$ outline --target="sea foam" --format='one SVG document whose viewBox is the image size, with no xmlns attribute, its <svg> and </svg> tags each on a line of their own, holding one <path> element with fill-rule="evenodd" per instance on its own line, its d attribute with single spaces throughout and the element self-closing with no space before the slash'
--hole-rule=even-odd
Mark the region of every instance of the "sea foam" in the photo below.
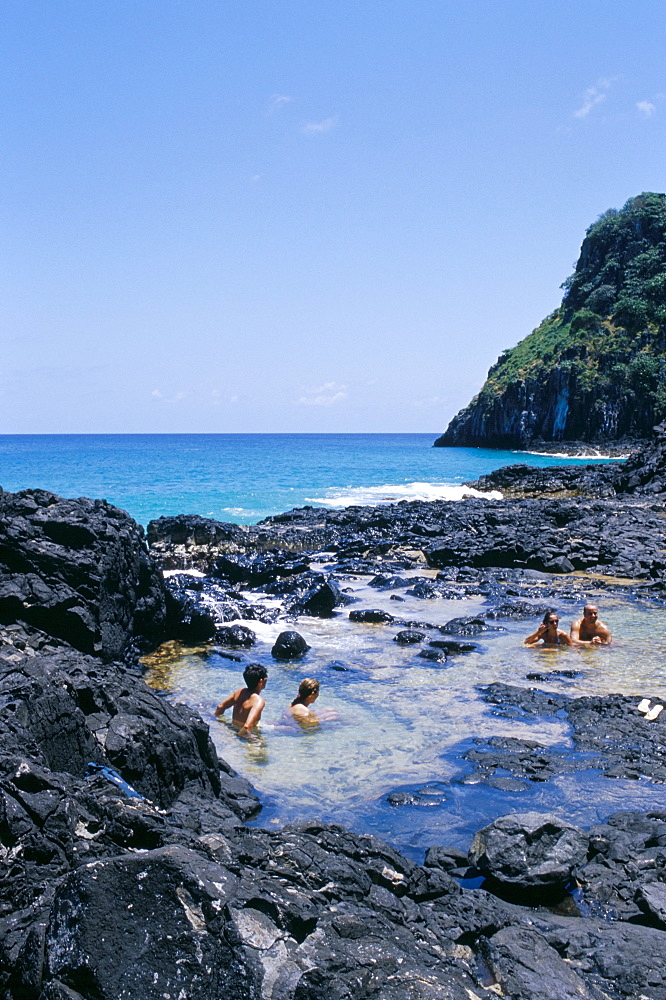
<svg viewBox="0 0 666 1000">
<path fill-rule="evenodd" d="M 503 494 L 496 490 L 485 492 L 478 491 L 468 486 L 419 482 L 355 487 L 337 490 L 331 489 L 328 495 L 323 497 L 306 497 L 307 502 L 337 507 L 389 504 L 404 501 L 434 501 L 438 500 L 457 501 L 470 497 L 478 497 L 488 499 L 503 499 Z"/>
</svg>

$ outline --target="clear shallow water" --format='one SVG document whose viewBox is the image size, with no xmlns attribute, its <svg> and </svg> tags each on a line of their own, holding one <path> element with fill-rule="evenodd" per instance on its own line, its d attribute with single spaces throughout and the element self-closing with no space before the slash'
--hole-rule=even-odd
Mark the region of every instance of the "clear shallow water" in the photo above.
<svg viewBox="0 0 666 1000">
<path fill-rule="evenodd" d="M 407 499 L 461 498 L 463 483 L 507 464 L 519 462 L 540 466 L 562 464 L 563 458 L 481 449 L 433 448 L 434 434 L 128 435 L 0 435 L 0 486 L 9 491 L 39 487 L 66 497 L 86 496 L 107 499 L 143 524 L 162 515 L 195 514 L 238 523 L 250 523 L 297 506 L 339 506 Z"/>
<path fill-rule="evenodd" d="M 569 726 L 563 718 L 506 719 L 483 700 L 476 686 L 498 680 L 527 687 L 526 673 L 559 670 L 581 671 L 575 679 L 559 678 L 535 686 L 576 696 L 616 691 L 641 697 L 666 698 L 663 610 L 643 602 L 591 591 L 617 640 L 610 648 L 541 650 L 521 647 L 522 639 L 535 627 L 532 620 L 520 623 L 501 622 L 508 631 L 479 637 L 479 651 L 451 658 L 443 665 L 430 664 L 416 655 L 420 647 L 401 647 L 392 641 L 399 627 L 351 623 L 346 611 L 329 620 L 301 618 L 296 625 L 313 649 L 297 664 L 277 664 L 269 653 L 276 634 L 289 626 L 282 621 L 270 626 L 247 622 L 260 639 L 247 658 L 266 664 L 270 675 L 260 737 L 254 742 L 239 739 L 227 721 L 214 719 L 214 706 L 242 682 L 242 666 L 205 649 L 165 658 L 148 673 L 148 682 L 195 707 L 209 724 L 220 755 L 255 785 L 265 805 L 258 823 L 265 826 L 315 817 L 381 836 L 418 860 L 430 844 L 455 844 L 466 849 L 474 831 L 497 816 L 513 810 L 553 809 L 586 826 L 619 809 L 666 807 L 666 788 L 646 782 L 609 780 L 592 771 L 563 776 L 546 784 L 528 783 L 527 791 L 509 792 L 461 781 L 472 769 L 461 757 L 477 738 L 509 735 L 572 751 Z M 358 576 L 349 581 L 362 607 L 381 607 L 400 617 L 438 623 L 488 608 L 483 599 L 459 601 L 406 599 L 404 604 L 390 601 L 390 594 L 367 588 L 367 579 Z M 283 715 L 304 676 L 316 676 L 323 686 L 315 709 L 334 711 L 340 717 L 305 732 Z M 386 796 L 399 790 L 422 791 L 423 806 L 390 806 Z M 581 604 L 561 602 L 562 623 L 568 625 Z"/>
</svg>

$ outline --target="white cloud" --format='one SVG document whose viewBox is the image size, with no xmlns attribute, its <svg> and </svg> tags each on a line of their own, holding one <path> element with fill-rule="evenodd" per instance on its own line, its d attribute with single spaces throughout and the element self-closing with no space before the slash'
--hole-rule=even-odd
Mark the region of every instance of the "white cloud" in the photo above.
<svg viewBox="0 0 666 1000">
<path fill-rule="evenodd" d="M 293 100 L 290 96 L 279 94 L 272 94 L 269 100 L 269 113 L 273 113 L 282 109 L 284 106 Z"/>
<path fill-rule="evenodd" d="M 338 123 L 338 118 L 337 116 L 324 119 L 318 122 L 311 122 L 305 123 L 302 127 L 302 132 L 307 135 L 313 135 L 325 133 L 335 128 Z"/>
<path fill-rule="evenodd" d="M 612 79 L 604 78 L 597 81 L 594 86 L 587 88 L 583 95 L 583 103 L 573 114 L 574 117 L 581 119 L 587 117 L 594 108 L 606 100 L 607 95 L 604 91 L 608 90 L 613 82 Z"/>
<path fill-rule="evenodd" d="M 641 101 L 636 103 L 636 107 L 641 114 L 645 117 L 651 117 L 656 111 L 656 105 L 651 102 L 647 101 Z"/>
<path fill-rule="evenodd" d="M 328 382 L 320 386 L 307 390 L 307 395 L 301 396 L 298 401 L 299 405 L 322 406 L 331 406 L 341 401 L 347 397 L 347 386 L 338 384 L 334 382 Z"/>
<path fill-rule="evenodd" d="M 161 400 L 166 403 L 176 403 L 186 398 L 187 393 L 183 391 L 177 391 L 172 397 L 168 397 L 158 388 L 154 388 L 151 393 L 151 398 Z"/>
</svg>

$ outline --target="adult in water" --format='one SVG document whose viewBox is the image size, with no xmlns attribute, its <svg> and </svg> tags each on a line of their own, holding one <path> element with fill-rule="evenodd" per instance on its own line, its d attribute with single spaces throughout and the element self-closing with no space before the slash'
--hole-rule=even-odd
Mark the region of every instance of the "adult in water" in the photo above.
<svg viewBox="0 0 666 1000">
<path fill-rule="evenodd" d="M 572 624 L 570 631 L 570 636 L 576 646 L 593 646 L 605 644 L 610 644 L 612 640 L 611 633 L 607 625 L 599 620 L 597 606 L 593 604 L 585 604 L 583 611 L 583 616 Z"/>
<path fill-rule="evenodd" d="M 290 714 L 299 722 L 309 724 L 315 724 L 319 721 L 314 713 L 310 711 L 310 706 L 315 702 L 319 695 L 319 690 L 320 686 L 318 680 L 311 678 L 305 678 L 300 683 L 297 696 L 292 702 L 289 709 Z"/>
<path fill-rule="evenodd" d="M 549 647 L 566 646 L 570 647 L 574 645 L 573 641 L 567 633 L 559 629 L 559 617 L 556 611 L 549 611 L 544 616 L 542 622 L 534 632 L 524 640 L 524 645 Z"/>
</svg>

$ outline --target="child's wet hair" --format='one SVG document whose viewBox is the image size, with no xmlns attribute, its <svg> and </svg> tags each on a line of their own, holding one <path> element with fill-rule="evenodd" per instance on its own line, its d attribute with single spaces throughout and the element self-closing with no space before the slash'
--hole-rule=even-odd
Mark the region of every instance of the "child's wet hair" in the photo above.
<svg viewBox="0 0 666 1000">
<path fill-rule="evenodd" d="M 300 702 L 302 702 L 311 695 L 319 692 L 320 685 L 318 680 L 311 678 L 304 678 L 299 685 L 298 695 L 292 703 L 292 706 Z"/>
<path fill-rule="evenodd" d="M 247 687 L 250 690 L 254 690 L 260 681 L 268 676 L 267 670 L 262 664 L 250 663 L 243 672 L 243 676 Z"/>
</svg>

